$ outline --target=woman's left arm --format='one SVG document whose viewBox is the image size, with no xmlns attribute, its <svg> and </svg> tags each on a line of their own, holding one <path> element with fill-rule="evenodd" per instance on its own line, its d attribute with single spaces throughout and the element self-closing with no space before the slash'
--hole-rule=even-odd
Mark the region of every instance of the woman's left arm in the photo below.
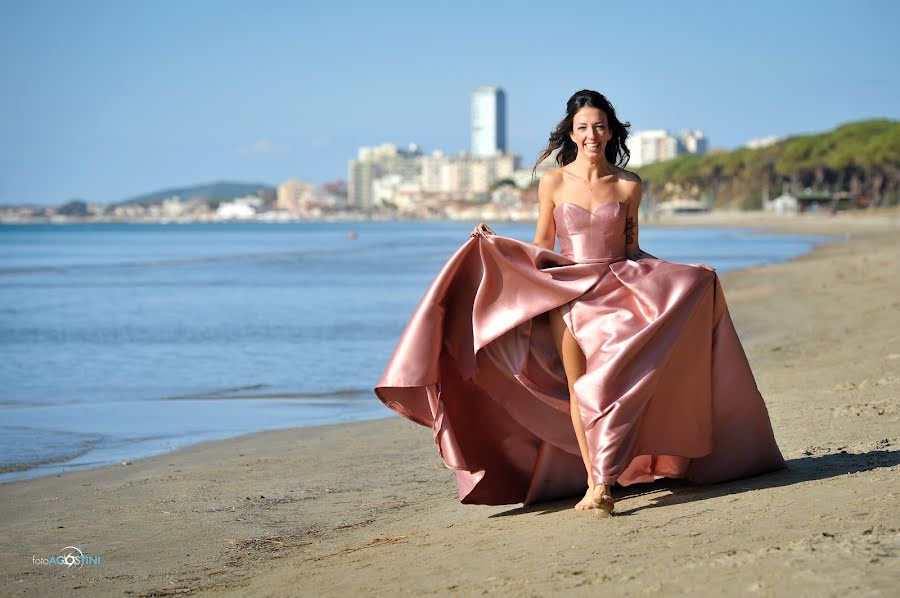
<svg viewBox="0 0 900 598">
<path fill-rule="evenodd" d="M 632 188 L 626 200 L 627 210 L 625 226 L 626 253 L 626 257 L 631 260 L 637 260 L 643 258 L 654 258 L 656 257 L 640 249 L 638 239 L 639 224 L 638 223 L 639 208 L 642 196 L 642 180 L 635 174 L 636 181 L 632 184 Z"/>
<path fill-rule="evenodd" d="M 642 193 L 642 180 L 635 174 L 636 183 L 629 195 L 627 201 L 627 211 L 625 227 L 626 245 L 626 255 L 628 259 L 637 261 L 642 258 L 649 258 L 660 259 L 640 249 L 638 242 L 638 219 L 639 209 Z M 705 264 L 689 264 L 687 265 L 703 268 L 711 271 L 715 271 L 715 269 Z"/>
</svg>

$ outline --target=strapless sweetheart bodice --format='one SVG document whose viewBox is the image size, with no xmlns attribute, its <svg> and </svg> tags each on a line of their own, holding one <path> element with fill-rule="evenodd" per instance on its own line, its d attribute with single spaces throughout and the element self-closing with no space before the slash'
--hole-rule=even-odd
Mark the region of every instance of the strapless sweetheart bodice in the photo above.
<svg viewBox="0 0 900 598">
<path fill-rule="evenodd" d="M 600 205 L 592 212 L 577 204 L 563 201 L 554 208 L 553 213 L 561 254 L 577 263 L 609 262 L 625 259 L 625 222 L 627 211 L 625 202 L 611 201 Z"/>
</svg>

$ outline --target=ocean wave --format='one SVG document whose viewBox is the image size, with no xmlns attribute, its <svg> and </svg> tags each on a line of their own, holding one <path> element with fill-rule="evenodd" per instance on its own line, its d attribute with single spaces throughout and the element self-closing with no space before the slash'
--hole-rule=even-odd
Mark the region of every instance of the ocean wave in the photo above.
<svg viewBox="0 0 900 598">
<path fill-rule="evenodd" d="M 365 388 L 335 389 L 319 391 L 275 392 L 246 392 L 261 390 L 270 386 L 259 384 L 254 385 L 222 389 L 203 393 L 193 393 L 185 395 L 177 395 L 162 397 L 161 400 L 225 400 L 248 399 L 321 399 L 326 398 L 346 400 L 364 398 L 369 399 L 371 395 L 371 389 Z"/>
<path fill-rule="evenodd" d="M 100 434 L 83 434 L 72 432 L 23 427 L 0 427 L 0 474 L 25 471 L 38 467 L 63 463 L 74 460 L 92 450 L 105 437 Z"/>
<path fill-rule="evenodd" d="M 421 239 L 404 239 L 398 240 L 393 238 L 354 247 L 335 247 L 277 252 L 267 252 L 173 258 L 141 259 L 100 263 L 76 263 L 61 265 L 32 265 L 17 267 L 0 267 L 0 276 L 9 276 L 42 273 L 65 274 L 71 272 L 94 271 L 111 271 L 125 269 L 146 268 L 219 263 L 244 262 L 280 263 L 295 264 L 317 259 L 333 260 L 340 257 L 369 256 L 374 252 L 386 250 L 410 249 L 416 251 L 415 255 L 420 259 L 423 248 Z M 430 247 L 436 257 L 447 257 L 447 251 L 436 251 Z"/>
</svg>

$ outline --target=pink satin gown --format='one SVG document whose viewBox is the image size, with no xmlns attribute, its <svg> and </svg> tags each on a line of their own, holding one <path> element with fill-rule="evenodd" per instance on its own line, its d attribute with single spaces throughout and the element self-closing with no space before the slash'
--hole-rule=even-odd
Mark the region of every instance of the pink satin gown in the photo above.
<svg viewBox="0 0 900 598">
<path fill-rule="evenodd" d="M 765 406 L 729 314 L 717 273 L 703 268 L 646 257 L 635 262 L 625 257 L 625 203 L 608 201 L 591 212 L 574 203 L 560 203 L 553 211 L 562 255 L 522 241 L 475 231 L 444 265 L 414 311 L 374 392 L 386 406 L 433 431 L 434 441 L 446 466 L 455 470 L 460 502 L 476 504 L 525 504 L 582 494 L 587 486 L 587 477 L 569 412 L 569 393 L 565 373 L 551 335 L 547 311 L 558 308 L 586 358 L 586 373 L 574 384 L 596 481 L 623 485 L 652 481 L 658 476 L 712 483 L 763 473 L 785 467 Z"/>
</svg>

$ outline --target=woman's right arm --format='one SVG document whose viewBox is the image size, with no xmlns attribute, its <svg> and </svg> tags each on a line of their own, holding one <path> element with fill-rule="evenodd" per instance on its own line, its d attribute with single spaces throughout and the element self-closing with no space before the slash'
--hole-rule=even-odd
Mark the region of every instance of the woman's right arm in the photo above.
<svg viewBox="0 0 900 598">
<path fill-rule="evenodd" d="M 553 251 L 556 243 L 556 228 L 553 213 L 555 205 L 552 198 L 556 187 L 559 182 L 560 173 L 554 169 L 544 173 L 539 181 L 538 194 L 539 212 L 533 244 L 540 247 Z"/>
</svg>

